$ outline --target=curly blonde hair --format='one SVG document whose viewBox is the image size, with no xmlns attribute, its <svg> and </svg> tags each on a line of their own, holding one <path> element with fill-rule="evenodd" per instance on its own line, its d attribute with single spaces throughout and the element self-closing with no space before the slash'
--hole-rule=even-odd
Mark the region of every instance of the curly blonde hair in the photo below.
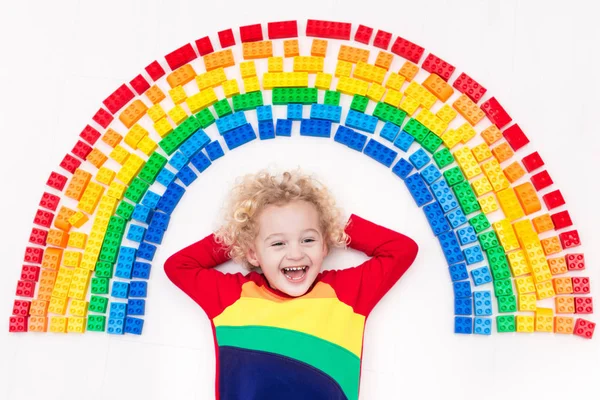
<svg viewBox="0 0 600 400">
<path fill-rule="evenodd" d="M 258 232 L 258 226 L 257 217 L 266 205 L 282 206 L 296 200 L 302 200 L 313 204 L 318 211 L 321 231 L 328 247 L 346 247 L 349 243 L 350 239 L 345 230 L 345 225 L 342 221 L 342 212 L 336 205 L 335 199 L 328 189 L 319 181 L 313 177 L 303 173 L 298 169 L 287 171 L 280 174 L 273 174 L 265 169 L 253 174 L 247 174 L 238 178 L 223 209 L 224 224 L 214 233 L 216 242 L 224 246 L 232 260 L 243 265 L 247 269 L 251 270 L 256 268 L 247 261 L 246 255 Z"/>
</svg>

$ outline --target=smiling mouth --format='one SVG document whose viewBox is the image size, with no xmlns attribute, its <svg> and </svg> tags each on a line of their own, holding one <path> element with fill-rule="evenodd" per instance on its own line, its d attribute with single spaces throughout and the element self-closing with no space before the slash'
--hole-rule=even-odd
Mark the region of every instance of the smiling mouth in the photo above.
<svg viewBox="0 0 600 400">
<path fill-rule="evenodd" d="M 309 268 L 308 266 L 299 266 L 295 267 L 290 267 L 282 268 L 281 270 L 284 275 L 289 281 L 294 282 L 299 282 L 303 280 L 304 279 Z"/>
</svg>

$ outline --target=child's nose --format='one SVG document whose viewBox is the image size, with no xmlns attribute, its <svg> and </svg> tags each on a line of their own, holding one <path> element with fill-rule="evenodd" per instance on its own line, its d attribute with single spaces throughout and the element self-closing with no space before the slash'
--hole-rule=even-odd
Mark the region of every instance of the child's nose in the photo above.
<svg viewBox="0 0 600 400">
<path fill-rule="evenodd" d="M 291 245 L 290 247 L 289 245 L 288 251 L 286 257 L 291 260 L 298 260 L 303 258 L 303 254 L 302 250 L 299 246 L 295 245 Z"/>
</svg>

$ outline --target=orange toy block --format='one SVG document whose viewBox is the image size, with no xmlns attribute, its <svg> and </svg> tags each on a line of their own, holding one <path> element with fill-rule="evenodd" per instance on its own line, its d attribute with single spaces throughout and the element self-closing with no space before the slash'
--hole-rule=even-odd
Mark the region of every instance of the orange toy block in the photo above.
<svg viewBox="0 0 600 400">
<path fill-rule="evenodd" d="M 393 60 L 393 54 L 383 51 L 379 51 L 375 63 L 376 66 L 389 70 L 390 67 Z"/>
<path fill-rule="evenodd" d="M 401 68 L 398 73 L 406 78 L 407 81 L 412 81 L 418 72 L 419 71 L 419 67 L 409 61 L 406 61 Z"/>
<path fill-rule="evenodd" d="M 522 184 L 515 186 L 514 190 L 520 204 L 524 211 L 527 216 L 538 211 L 541 210 L 541 204 L 536 192 L 533 186 L 530 182 L 526 182 Z"/>
<path fill-rule="evenodd" d="M 345 45 L 341 45 L 338 55 L 338 60 L 341 60 L 353 63 L 356 63 L 361 61 L 367 64 L 370 52 L 367 50 Z"/>
<path fill-rule="evenodd" d="M 80 199 L 88 184 L 91 179 L 92 175 L 88 172 L 80 169 L 77 169 L 74 174 L 65 191 L 66 196 L 75 200 L 80 200 Z"/>
<path fill-rule="evenodd" d="M 57 270 L 61 262 L 63 254 L 63 250 L 64 249 L 60 248 L 49 247 L 45 249 L 42 261 L 42 268 L 50 269 L 53 270 Z"/>
<path fill-rule="evenodd" d="M 557 278 L 553 278 L 553 280 L 552 280 L 555 292 L 557 295 L 562 294 L 572 294 L 573 292 L 573 288 L 572 281 L 571 277 L 561 277 Z"/>
<path fill-rule="evenodd" d="M 515 161 L 503 170 L 508 180 L 512 183 L 513 183 L 522 177 L 526 174 L 526 172 L 519 162 Z"/>
<path fill-rule="evenodd" d="M 317 39 L 315 38 L 312 43 L 311 50 L 311 55 L 313 56 L 322 57 L 326 57 L 327 48 L 329 43 L 325 40 L 321 39 Z"/>
<path fill-rule="evenodd" d="M 58 267 L 56 270 L 48 269 L 42 269 L 41 272 L 39 282 L 40 287 L 44 286 L 48 286 L 51 290 L 54 285 L 56 279 Z M 62 258 L 62 249 L 57 249 L 61 251 L 60 255 Z M 60 264 L 60 258 L 57 264 L 57 265 Z"/>
<path fill-rule="evenodd" d="M 491 126 L 482 131 L 481 134 L 482 137 L 488 146 L 493 144 L 495 143 L 502 138 L 503 138 L 502 132 L 498 129 L 496 125 L 491 125 Z"/>
<path fill-rule="evenodd" d="M 289 57 L 294 57 L 299 55 L 299 44 L 297 39 L 291 39 L 289 40 L 284 40 L 284 55 L 286 58 Z"/>
<path fill-rule="evenodd" d="M 110 127 L 102 137 L 102 141 L 109 145 L 109 146 L 113 148 L 119 144 L 122 140 L 124 138 L 118 133 L 111 128 Z"/>
<path fill-rule="evenodd" d="M 49 305 L 48 301 L 37 299 L 33 299 L 35 300 L 32 300 L 30 308 L 29 313 L 31 316 L 44 316 L 47 314 L 48 306 Z"/>
<path fill-rule="evenodd" d="M 146 114 L 148 108 L 141 100 L 137 99 L 130 103 L 127 107 L 119 116 L 119 120 L 128 128 L 130 128 Z"/>
<path fill-rule="evenodd" d="M 562 251 L 562 248 L 558 236 L 554 236 L 552 237 L 547 238 L 541 240 L 541 244 L 543 248 L 546 255 L 550 255 L 558 253 Z"/>
<path fill-rule="evenodd" d="M 190 64 L 186 64 L 171 73 L 167 77 L 167 81 L 171 88 L 178 86 L 183 86 L 193 80 L 197 74 L 193 68 Z"/>
<path fill-rule="evenodd" d="M 501 163 L 511 158 L 514 154 L 514 152 L 507 142 L 503 142 L 497 146 L 492 149 L 493 154 L 500 163 Z"/>
<path fill-rule="evenodd" d="M 93 164 L 96 168 L 100 169 L 102 166 L 106 161 L 108 157 L 102 152 L 98 149 L 96 148 L 92 148 L 94 149 L 90 152 L 86 158 L 86 160 Z"/>
<path fill-rule="evenodd" d="M 445 102 L 451 97 L 454 92 L 453 88 L 444 80 L 436 74 L 432 73 L 425 80 L 421 85 L 432 93 L 439 99 L 443 102 Z"/>
<path fill-rule="evenodd" d="M 532 219 L 532 222 L 536 231 L 538 234 L 543 232 L 550 231 L 554 229 L 554 225 L 552 220 L 549 214 L 544 214 L 539 216 Z"/>
<path fill-rule="evenodd" d="M 575 304 L 573 296 L 559 296 L 555 298 L 555 307 L 556 313 L 565 314 L 571 314 L 575 313 Z"/>
<path fill-rule="evenodd" d="M 227 49 L 221 51 L 213 52 L 202 57 L 204 61 L 206 70 L 209 71 L 221 67 L 226 68 L 235 65 L 235 61 L 233 55 L 232 49 Z"/>
<path fill-rule="evenodd" d="M 159 103 L 166 98 L 166 96 L 162 90 L 156 85 L 153 85 L 152 87 L 145 92 L 145 94 L 152 103 L 155 104 Z"/>
<path fill-rule="evenodd" d="M 483 111 L 470 99 L 463 93 L 453 104 L 454 109 L 460 114 L 473 126 L 483 119 L 485 115 Z"/>
<path fill-rule="evenodd" d="M 47 317 L 43 316 L 31 316 L 28 320 L 28 331 L 31 332 L 46 332 L 47 330 Z"/>
<path fill-rule="evenodd" d="M 554 332 L 561 334 L 573 334 L 574 328 L 574 318 L 572 317 L 554 316 Z"/>
<path fill-rule="evenodd" d="M 249 60 L 273 57 L 273 50 L 272 41 L 268 40 L 266 41 L 248 42 L 242 43 L 243 53 L 243 57 L 245 60 Z"/>
<path fill-rule="evenodd" d="M 547 259 L 551 273 L 554 275 L 563 274 L 568 272 L 568 268 L 564 257 L 557 257 L 555 258 L 549 258 Z"/>
</svg>

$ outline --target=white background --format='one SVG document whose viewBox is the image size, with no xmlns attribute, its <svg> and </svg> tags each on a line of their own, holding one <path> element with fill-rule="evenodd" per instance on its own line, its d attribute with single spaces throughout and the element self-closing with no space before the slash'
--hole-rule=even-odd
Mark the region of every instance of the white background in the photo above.
<svg viewBox="0 0 600 400">
<path fill-rule="evenodd" d="M 417 262 L 376 308 L 366 328 L 360 399 L 476 399 L 597 397 L 600 392 L 600 337 L 589 341 L 574 337 L 545 334 L 524 335 L 460 336 L 453 334 L 453 295 L 443 255 L 423 216 L 399 179 L 368 158 L 331 141 L 294 137 L 243 146 L 215 163 L 188 190 L 172 218 L 170 227 L 154 261 L 143 335 L 119 337 L 90 333 L 83 335 L 9 335 L 7 326 L 24 250 L 44 184 L 101 103 L 121 83 L 128 82 L 150 62 L 193 40 L 210 34 L 216 44 L 216 31 L 258 22 L 299 19 L 301 33 L 307 17 L 361 23 L 406 37 L 471 75 L 497 97 L 533 142 L 527 148 L 540 152 L 557 187 L 561 189 L 584 245 L 593 296 L 600 281 L 598 246 L 593 246 L 600 221 L 597 209 L 598 110 L 599 72 L 597 9 L 593 2 L 537 1 L 300 1 L 111 1 L 3 1 L 0 10 L 0 136 L 3 150 L 0 159 L 2 227 L 0 234 L 0 316 L 6 316 L 0 332 L 0 398 L 11 399 L 143 399 L 209 399 L 214 397 L 214 351 L 209 322 L 199 308 L 168 281 L 161 267 L 168 255 L 208 234 L 216 225 L 219 208 L 235 176 L 271 165 L 282 168 L 300 166 L 318 175 L 331 188 L 347 215 L 354 213 L 414 237 L 421 247 Z M 352 251 L 337 251 L 327 259 L 326 268 L 346 267 L 363 262 L 365 255 Z M 239 270 L 238 266 L 226 265 L 224 270 Z"/>
</svg>

